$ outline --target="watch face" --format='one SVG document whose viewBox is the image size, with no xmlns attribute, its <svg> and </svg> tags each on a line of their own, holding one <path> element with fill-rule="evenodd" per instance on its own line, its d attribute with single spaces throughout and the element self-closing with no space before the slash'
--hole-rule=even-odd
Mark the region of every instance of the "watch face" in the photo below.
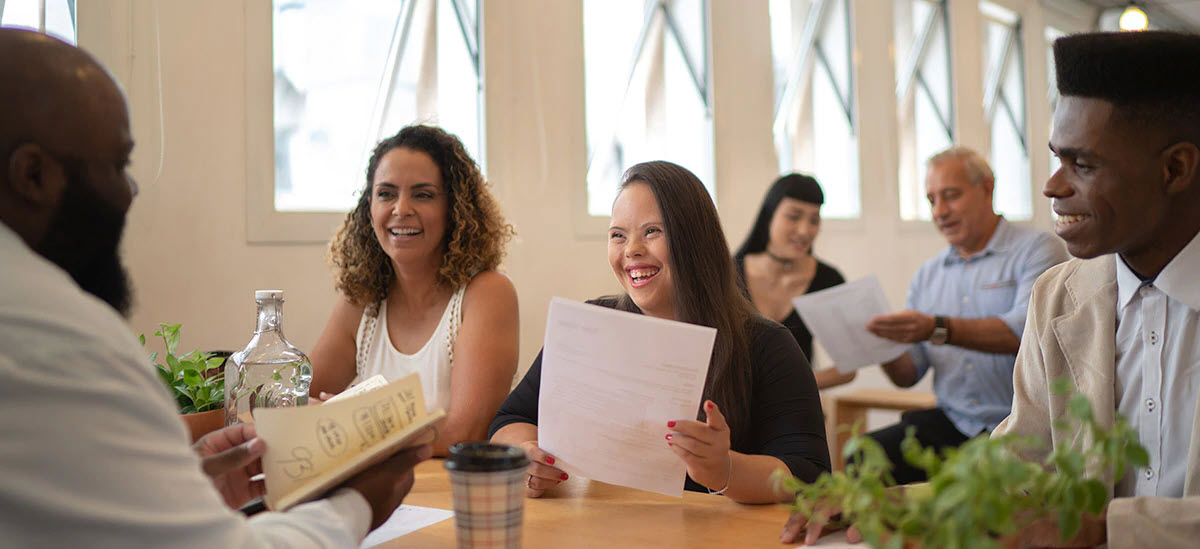
<svg viewBox="0 0 1200 549">
<path fill-rule="evenodd" d="M 948 334 L 946 329 L 941 327 L 936 327 L 933 331 L 930 338 L 930 343 L 937 345 L 941 345 L 946 343 Z"/>
</svg>

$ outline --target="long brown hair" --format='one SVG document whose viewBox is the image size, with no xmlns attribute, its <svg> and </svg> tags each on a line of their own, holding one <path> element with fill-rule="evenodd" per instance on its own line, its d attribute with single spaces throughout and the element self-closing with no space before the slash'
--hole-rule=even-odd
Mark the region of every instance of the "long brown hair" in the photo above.
<svg viewBox="0 0 1200 549">
<path fill-rule="evenodd" d="M 735 270 L 715 206 L 703 185 L 689 170 L 670 162 L 656 161 L 634 165 L 624 173 L 621 190 L 633 184 L 644 182 L 651 190 L 660 210 L 668 242 L 676 320 L 716 328 L 717 334 L 704 388 L 704 397 L 717 403 L 731 427 L 731 443 L 738 446 L 750 436 L 750 405 L 753 383 L 749 354 L 748 322 L 754 314 L 753 308 L 743 296 L 735 281 Z M 617 309 L 641 312 L 627 293 L 618 298 Z M 698 417 L 704 418 L 703 408 Z"/>
<path fill-rule="evenodd" d="M 448 212 L 444 252 L 437 274 L 437 283 L 446 288 L 459 288 L 480 272 L 496 268 L 505 254 L 505 244 L 514 233 L 512 226 L 506 223 L 479 168 L 471 158 L 458 138 L 435 126 L 414 125 L 403 128 L 397 134 L 378 143 L 372 153 L 366 171 L 366 183 L 354 210 L 350 211 L 330 246 L 329 260 L 335 270 L 335 287 L 355 305 L 368 305 L 384 299 L 395 276 L 390 259 L 383 251 L 373 230 L 370 209 L 374 176 L 382 157 L 395 148 L 404 148 L 428 154 L 439 168 L 448 199 Z"/>
</svg>

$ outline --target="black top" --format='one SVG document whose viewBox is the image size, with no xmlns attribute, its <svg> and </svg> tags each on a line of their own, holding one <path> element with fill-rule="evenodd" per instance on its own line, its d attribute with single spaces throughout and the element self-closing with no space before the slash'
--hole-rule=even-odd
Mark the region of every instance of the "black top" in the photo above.
<svg viewBox="0 0 1200 549">
<path fill-rule="evenodd" d="M 756 314 L 750 322 L 750 359 L 752 371 L 752 394 L 749 419 L 752 433 L 743 444 L 731 447 L 740 453 L 773 456 L 785 463 L 793 475 L 805 482 L 812 482 L 823 472 L 831 471 L 823 415 L 815 379 L 810 368 L 796 368 L 797 363 L 808 364 L 796 342 L 781 325 Z M 502 427 L 512 423 L 537 424 L 542 353 L 539 354 L 523 379 L 504 401 L 489 429 L 489 438 Z M 703 492 L 707 489 L 687 477 L 684 489 Z M 594 301 L 588 302 L 613 307 L 612 301 Z"/>
<path fill-rule="evenodd" d="M 806 357 L 811 361 L 812 355 L 812 335 L 794 308 L 782 323 L 792 334 Z M 804 294 L 816 292 L 844 283 L 845 279 L 839 271 L 829 265 L 817 260 L 817 267 L 813 279 Z M 735 258 L 739 284 L 745 296 L 750 299 L 749 291 L 745 279 L 744 258 Z"/>
</svg>

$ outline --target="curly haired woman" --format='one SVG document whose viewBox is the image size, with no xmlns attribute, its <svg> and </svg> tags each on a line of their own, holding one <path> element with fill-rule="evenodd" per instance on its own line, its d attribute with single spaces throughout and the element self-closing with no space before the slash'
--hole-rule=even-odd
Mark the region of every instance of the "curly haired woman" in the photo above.
<svg viewBox="0 0 1200 549">
<path fill-rule="evenodd" d="M 363 379 L 380 373 L 391 381 L 415 371 L 420 375 L 427 408 L 444 408 L 449 416 L 434 443 L 434 455 L 445 455 L 448 446 L 458 441 L 486 439 L 488 426 L 509 390 L 518 362 L 518 302 L 513 282 L 496 270 L 514 230 L 506 223 L 480 171 L 456 137 L 435 126 L 411 126 L 377 144 L 369 160 L 365 189 L 331 244 L 330 259 L 336 274 L 335 286 L 342 295 L 310 356 L 314 369 L 311 393 L 322 398 L 344 390 L 356 376 Z"/>
</svg>

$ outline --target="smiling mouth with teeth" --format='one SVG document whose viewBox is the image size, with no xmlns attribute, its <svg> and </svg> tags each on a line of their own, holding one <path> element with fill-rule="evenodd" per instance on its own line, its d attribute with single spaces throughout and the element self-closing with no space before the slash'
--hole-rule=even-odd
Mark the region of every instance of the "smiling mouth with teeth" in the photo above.
<svg viewBox="0 0 1200 549">
<path fill-rule="evenodd" d="M 629 274 L 635 284 L 647 281 L 658 273 L 660 269 L 636 269 L 629 271 Z"/>
<path fill-rule="evenodd" d="M 400 228 L 398 229 L 389 229 L 390 234 L 397 236 L 411 236 L 422 233 L 421 229 L 410 228 Z"/>
<path fill-rule="evenodd" d="M 1059 225 L 1069 225 L 1077 223 L 1084 220 L 1088 217 L 1087 215 L 1077 214 L 1070 214 L 1066 215 L 1059 215 L 1056 221 Z"/>
</svg>

